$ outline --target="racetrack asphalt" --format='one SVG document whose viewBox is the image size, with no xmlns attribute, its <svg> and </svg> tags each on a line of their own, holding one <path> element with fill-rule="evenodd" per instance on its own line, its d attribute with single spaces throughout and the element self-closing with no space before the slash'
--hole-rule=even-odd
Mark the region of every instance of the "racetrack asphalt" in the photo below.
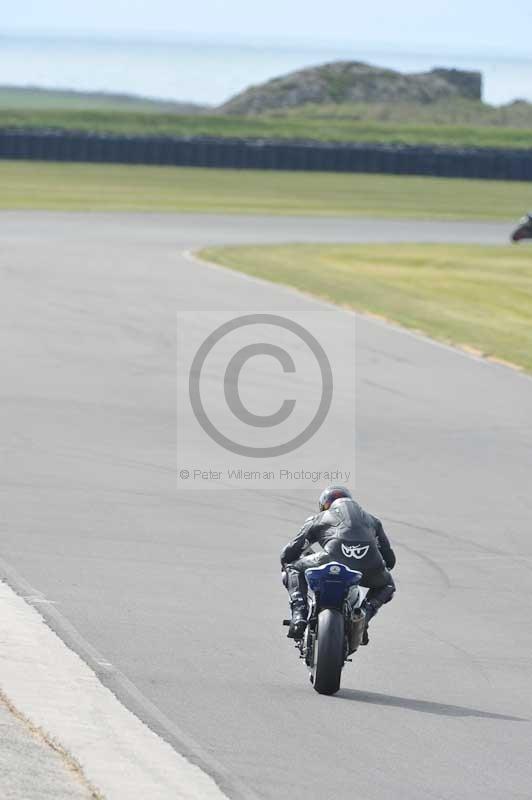
<svg viewBox="0 0 532 800">
<path fill-rule="evenodd" d="M 357 496 L 384 524 L 398 553 L 396 598 L 373 623 L 371 643 L 345 667 L 340 693 L 332 699 L 315 694 L 279 622 L 286 613 L 286 594 L 279 582 L 278 552 L 314 508 L 316 492 L 274 493 L 187 492 L 175 489 L 175 311 L 180 308 L 206 309 L 199 322 L 209 334 L 213 307 L 298 311 L 316 302 L 294 292 L 186 259 L 183 251 L 210 244 L 295 241 L 444 241 L 504 243 L 509 229 L 502 224 L 176 215 L 6 213 L 0 215 L 1 312 L 3 360 L 0 394 L 2 468 L 2 532 L 0 550 L 6 577 L 20 590 L 23 579 L 54 603 L 48 620 L 85 657 L 92 646 L 114 667 L 100 676 L 144 720 L 218 779 L 229 796 L 304 799 L 485 800 L 531 797 L 532 547 L 532 380 L 514 370 L 473 358 L 367 317 L 357 318 Z M 244 508 L 235 525 L 235 502 Z M 122 675 L 139 691 L 130 691 Z"/>
</svg>

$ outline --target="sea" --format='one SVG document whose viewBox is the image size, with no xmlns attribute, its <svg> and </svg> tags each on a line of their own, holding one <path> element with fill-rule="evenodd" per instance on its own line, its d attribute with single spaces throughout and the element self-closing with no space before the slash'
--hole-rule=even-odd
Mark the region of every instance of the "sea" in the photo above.
<svg viewBox="0 0 532 800">
<path fill-rule="evenodd" d="M 150 97 L 210 105 L 217 105 L 247 87 L 297 69 L 337 60 L 357 60 L 406 72 L 421 72 L 438 66 L 481 71 L 483 75 L 483 95 L 486 102 L 498 105 L 520 98 L 532 101 L 532 59 L 523 54 L 476 50 L 465 52 L 441 48 L 436 49 L 421 45 L 407 50 L 390 45 L 361 43 L 336 45 L 331 43 L 256 41 L 212 41 L 199 38 L 140 39 L 102 38 L 86 36 L 0 34 L 0 85 L 29 86 L 134 94 Z"/>
</svg>

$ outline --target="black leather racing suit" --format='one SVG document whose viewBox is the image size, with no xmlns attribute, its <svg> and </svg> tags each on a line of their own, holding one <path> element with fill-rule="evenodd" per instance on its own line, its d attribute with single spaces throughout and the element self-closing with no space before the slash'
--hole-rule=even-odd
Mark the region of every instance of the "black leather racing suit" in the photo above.
<svg viewBox="0 0 532 800">
<path fill-rule="evenodd" d="M 361 585 L 369 588 L 366 600 L 372 615 L 384 604 L 391 600 L 395 591 L 395 584 L 389 571 L 395 566 L 397 560 L 379 519 L 366 512 L 356 501 L 346 498 L 335 500 L 330 509 L 307 519 L 295 538 L 281 552 L 281 563 L 286 574 L 285 585 L 289 592 L 292 609 L 296 606 L 306 605 L 307 587 L 304 570 L 335 560 L 363 573 Z M 322 551 L 301 556 L 315 542 L 322 547 Z"/>
</svg>

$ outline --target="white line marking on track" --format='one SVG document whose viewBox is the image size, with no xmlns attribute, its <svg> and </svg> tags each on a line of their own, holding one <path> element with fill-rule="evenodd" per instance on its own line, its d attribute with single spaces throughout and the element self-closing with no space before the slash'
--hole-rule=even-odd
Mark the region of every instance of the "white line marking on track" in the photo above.
<svg viewBox="0 0 532 800">
<path fill-rule="evenodd" d="M 23 598 L 27 603 L 32 604 L 56 604 L 57 601 L 50 600 L 46 598 L 37 596 L 28 596 Z"/>
</svg>

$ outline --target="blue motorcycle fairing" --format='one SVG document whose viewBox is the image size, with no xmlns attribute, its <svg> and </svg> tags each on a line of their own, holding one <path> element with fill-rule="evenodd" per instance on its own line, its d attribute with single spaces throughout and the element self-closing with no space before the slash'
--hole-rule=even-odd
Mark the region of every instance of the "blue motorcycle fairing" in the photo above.
<svg viewBox="0 0 532 800">
<path fill-rule="evenodd" d="M 331 562 L 324 565 L 305 570 L 305 576 L 309 587 L 315 594 L 319 593 L 321 607 L 332 607 L 340 609 L 350 587 L 359 584 L 362 578 L 362 573 L 351 569 L 338 562 Z"/>
</svg>

